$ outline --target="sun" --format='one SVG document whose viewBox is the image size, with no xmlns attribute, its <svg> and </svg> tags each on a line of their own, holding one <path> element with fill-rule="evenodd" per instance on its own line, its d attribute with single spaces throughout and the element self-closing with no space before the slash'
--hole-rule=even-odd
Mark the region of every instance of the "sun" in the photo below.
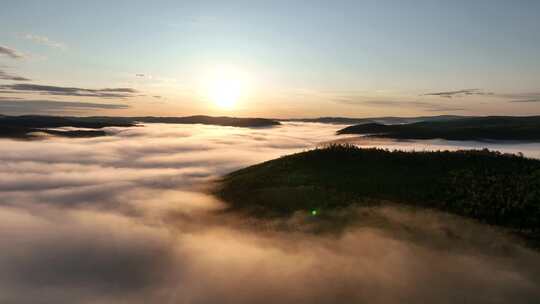
<svg viewBox="0 0 540 304">
<path fill-rule="evenodd" d="M 230 109 L 234 107 L 238 101 L 242 94 L 242 85 L 238 79 L 228 78 L 218 78 L 220 79 L 215 79 L 208 89 L 209 98 L 214 104 L 221 108 Z"/>
<path fill-rule="evenodd" d="M 248 89 L 248 78 L 246 74 L 235 68 L 220 66 L 213 69 L 205 78 L 204 85 L 204 89 L 203 89 L 208 100 L 213 103 L 217 107 L 226 110 L 231 110 L 235 108 L 242 99 L 246 97 Z"/>
</svg>

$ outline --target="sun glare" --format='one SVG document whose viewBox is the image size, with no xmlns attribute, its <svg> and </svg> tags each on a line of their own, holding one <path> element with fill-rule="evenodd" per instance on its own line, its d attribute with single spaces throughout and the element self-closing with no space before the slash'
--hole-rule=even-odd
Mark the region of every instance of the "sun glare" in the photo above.
<svg viewBox="0 0 540 304">
<path fill-rule="evenodd" d="M 216 105 L 220 107 L 229 109 L 234 107 L 241 95 L 242 91 L 242 85 L 238 80 L 234 79 L 225 79 L 216 79 L 213 84 L 209 88 L 209 97 Z"/>
<path fill-rule="evenodd" d="M 208 99 L 216 106 L 223 109 L 233 109 L 243 97 L 245 97 L 247 90 L 247 77 L 242 73 L 236 69 L 228 67 L 217 67 L 206 79 L 204 89 Z"/>
</svg>

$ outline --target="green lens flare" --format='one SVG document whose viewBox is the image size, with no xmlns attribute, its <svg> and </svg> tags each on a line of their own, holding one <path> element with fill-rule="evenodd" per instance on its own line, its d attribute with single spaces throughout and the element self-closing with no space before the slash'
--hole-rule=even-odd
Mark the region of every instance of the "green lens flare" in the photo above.
<svg viewBox="0 0 540 304">
<path fill-rule="evenodd" d="M 316 216 L 318 213 L 319 212 L 315 209 L 311 211 L 311 214 L 314 216 Z"/>
</svg>

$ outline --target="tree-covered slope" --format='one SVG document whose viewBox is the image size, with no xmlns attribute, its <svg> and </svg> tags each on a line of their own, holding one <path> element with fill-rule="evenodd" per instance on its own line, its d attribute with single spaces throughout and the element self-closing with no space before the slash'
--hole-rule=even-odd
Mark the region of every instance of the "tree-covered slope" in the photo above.
<svg viewBox="0 0 540 304">
<path fill-rule="evenodd" d="M 287 214 L 300 210 L 323 212 L 355 203 L 374 204 L 384 201 L 437 209 L 476 219 L 480 221 L 529 232 L 538 230 L 540 226 L 540 161 L 488 151 L 426 152 L 406 152 L 375 149 L 362 149 L 352 146 L 333 145 L 329 147 L 291 155 L 263 163 L 234 172 L 224 177 L 217 194 L 234 208 L 271 216 Z"/>
<path fill-rule="evenodd" d="M 89 137 L 104 136 L 108 134 L 102 130 L 97 130 L 106 127 L 132 127 L 140 123 L 159 123 L 182 124 L 200 124 L 224 126 L 245 127 L 272 127 L 280 124 L 278 121 L 269 119 L 257 118 L 217 117 L 201 115 L 181 117 L 112 117 L 102 116 L 84 117 L 62 116 L 29 115 L 17 116 L 8 116 L 0 115 L 0 138 L 28 139 L 33 138 L 35 133 L 39 132 L 57 136 L 70 137 Z M 96 130 L 53 130 L 55 128 L 61 128 L 66 127 L 92 129 Z"/>
<path fill-rule="evenodd" d="M 465 118 L 442 121 L 428 121 L 406 124 L 387 125 L 376 123 L 359 124 L 341 129 L 336 133 L 341 134 L 360 134 L 400 139 L 435 139 L 437 138 L 451 140 L 531 140 L 536 141 L 540 140 L 540 116 L 518 117 L 492 116 L 488 117 L 481 117 Z"/>
</svg>

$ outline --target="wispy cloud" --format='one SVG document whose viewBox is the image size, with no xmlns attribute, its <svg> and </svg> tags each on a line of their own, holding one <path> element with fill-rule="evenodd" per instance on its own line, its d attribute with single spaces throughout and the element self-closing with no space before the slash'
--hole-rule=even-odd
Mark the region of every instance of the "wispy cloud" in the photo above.
<svg viewBox="0 0 540 304">
<path fill-rule="evenodd" d="M 466 110 L 463 104 L 455 105 L 438 103 L 434 100 L 426 101 L 422 100 L 416 101 L 412 98 L 408 100 L 400 100 L 400 98 L 393 99 L 393 97 L 388 97 L 380 96 L 381 99 L 375 99 L 378 97 L 370 97 L 359 95 L 350 95 L 342 94 L 334 96 L 333 101 L 340 103 L 352 105 L 364 106 L 413 107 L 419 108 L 428 111 L 461 111 Z M 440 97 L 444 100 L 445 99 L 461 98 L 471 96 L 483 96 L 488 97 L 493 101 L 497 101 L 515 103 L 531 103 L 540 102 L 540 92 L 497 93 L 480 89 L 461 89 L 461 90 L 433 92 L 418 95 L 421 96 L 431 96 Z"/>
<path fill-rule="evenodd" d="M 509 101 L 515 103 L 519 103 L 522 102 L 520 103 L 535 102 L 540 102 L 540 98 L 536 98 L 538 99 L 529 99 L 513 100 Z"/>
<path fill-rule="evenodd" d="M 460 90 L 451 91 L 435 92 L 427 93 L 420 95 L 423 96 L 437 96 L 447 98 L 459 97 L 468 96 L 478 95 L 481 96 L 487 96 L 494 95 L 494 93 L 490 92 L 485 92 L 479 89 L 464 89 Z"/>
<path fill-rule="evenodd" d="M 526 93 L 505 94 L 501 94 L 500 97 L 510 99 L 510 102 L 517 102 L 515 103 L 522 102 L 540 102 L 540 92 L 528 92 Z"/>
<path fill-rule="evenodd" d="M 53 48 L 65 50 L 67 46 L 63 43 L 52 40 L 49 38 L 45 36 L 36 35 L 32 34 L 24 34 L 20 36 L 27 40 L 34 42 L 38 44 L 47 46 Z"/>
<path fill-rule="evenodd" d="M 419 108 L 426 111 L 436 112 L 455 111 L 461 111 L 467 109 L 461 107 L 457 107 L 420 101 L 410 101 L 388 100 L 359 100 L 343 98 L 335 101 L 342 103 L 361 106 L 362 105 L 366 106 L 401 107 L 412 107 Z"/>
<path fill-rule="evenodd" d="M 0 112 L 8 114 L 50 114 L 67 113 L 75 111 L 78 112 L 83 112 L 88 110 L 103 109 L 126 109 L 130 106 L 122 104 L 112 104 L 92 103 L 73 101 L 38 100 L 26 100 L 18 98 L 6 97 L 0 97 Z"/>
<path fill-rule="evenodd" d="M 11 74 L 8 73 L 0 69 L 0 79 L 3 80 L 21 81 L 30 81 L 30 79 L 23 77 Z"/>
<path fill-rule="evenodd" d="M 17 93 L 32 92 L 47 95 L 75 96 L 84 97 L 116 98 L 125 98 L 132 97 L 132 95 L 139 92 L 132 88 L 111 88 L 93 89 L 73 87 L 67 87 L 43 85 L 25 83 L 21 84 L 0 85 L 0 89 L 6 90 L 3 92 L 12 93 Z"/>
<path fill-rule="evenodd" d="M 9 57 L 13 59 L 21 59 L 25 56 L 23 54 L 14 49 L 5 46 L 1 46 L 0 44 L 0 56 L 5 56 Z"/>
<path fill-rule="evenodd" d="M 464 111 L 468 109 L 461 107 L 457 107 L 439 106 L 435 106 L 430 108 L 425 109 L 425 111 L 434 112 L 445 112 L 460 111 Z"/>
<path fill-rule="evenodd" d="M 477 96 L 489 96 L 504 100 L 508 102 L 517 103 L 540 102 L 540 92 L 509 93 L 502 93 L 486 92 L 480 89 L 465 89 L 461 90 L 429 93 L 423 94 L 420 96 L 437 96 L 447 98 L 460 97 L 476 95 Z"/>
</svg>

